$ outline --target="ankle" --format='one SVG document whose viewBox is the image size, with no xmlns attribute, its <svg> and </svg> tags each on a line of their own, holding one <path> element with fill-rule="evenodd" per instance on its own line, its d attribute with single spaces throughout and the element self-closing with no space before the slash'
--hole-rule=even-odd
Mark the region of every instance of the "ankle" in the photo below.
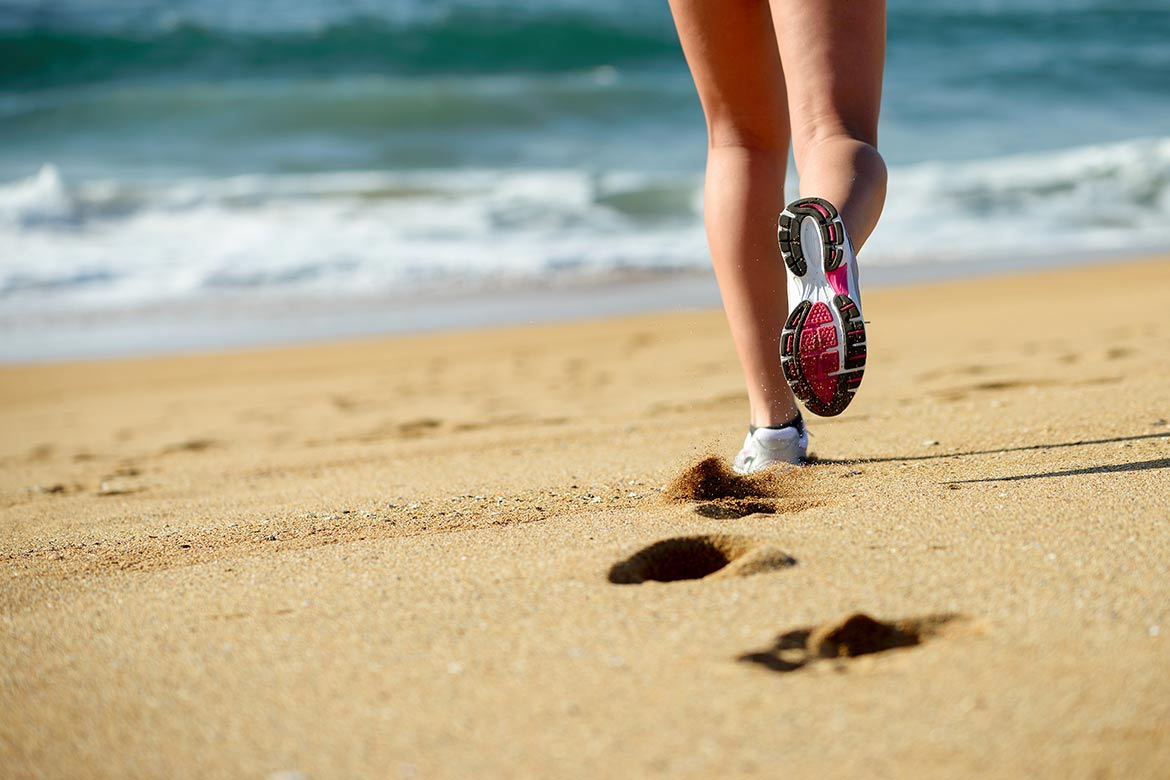
<svg viewBox="0 0 1170 780">
<path fill-rule="evenodd" d="M 753 434 L 760 430 L 769 431 L 781 431 L 791 429 L 795 430 L 799 435 L 803 435 L 805 431 L 805 426 L 802 415 L 798 412 L 795 417 L 782 424 L 761 426 L 753 425 L 749 425 L 749 432 Z"/>
<path fill-rule="evenodd" d="M 790 424 L 802 416 L 794 402 L 783 406 L 770 407 L 760 410 L 753 409 L 750 415 L 750 427 L 757 428 L 781 427 Z"/>
</svg>

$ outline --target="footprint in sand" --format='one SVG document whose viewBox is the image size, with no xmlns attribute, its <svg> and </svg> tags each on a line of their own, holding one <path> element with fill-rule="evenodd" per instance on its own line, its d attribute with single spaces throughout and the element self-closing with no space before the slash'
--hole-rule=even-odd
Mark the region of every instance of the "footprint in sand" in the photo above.
<svg viewBox="0 0 1170 780">
<path fill-rule="evenodd" d="M 957 622 L 967 620 L 963 615 L 943 614 L 885 622 L 861 613 L 856 613 L 836 622 L 792 630 L 781 634 L 770 648 L 742 655 L 738 660 L 758 664 L 776 672 L 791 672 L 820 661 L 846 659 L 916 646 L 941 634 Z"/>
<path fill-rule="evenodd" d="M 730 535 L 699 535 L 662 540 L 649 546 L 613 566 L 608 575 L 609 582 L 617 584 L 639 584 L 649 581 L 665 582 L 745 576 L 786 568 L 796 564 L 796 560 L 772 545 L 749 537 Z"/>
<path fill-rule="evenodd" d="M 202 452 L 219 446 L 219 442 L 209 438 L 196 438 L 168 445 L 161 449 L 160 454 L 164 455 L 169 454 L 185 452 Z"/>
<path fill-rule="evenodd" d="M 443 421 L 436 418 L 421 418 L 401 423 L 396 425 L 396 431 L 399 437 L 404 438 L 418 438 L 436 430 L 443 425 Z"/>
<path fill-rule="evenodd" d="M 755 514 L 776 514 L 779 502 L 770 500 L 752 499 L 741 499 L 727 498 L 700 504 L 694 508 L 695 513 L 711 519 L 736 519 Z"/>
</svg>

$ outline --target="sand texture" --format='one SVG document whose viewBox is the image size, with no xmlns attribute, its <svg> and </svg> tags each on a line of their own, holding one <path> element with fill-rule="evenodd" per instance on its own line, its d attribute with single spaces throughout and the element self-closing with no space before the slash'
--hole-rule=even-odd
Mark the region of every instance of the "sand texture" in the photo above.
<svg viewBox="0 0 1170 780">
<path fill-rule="evenodd" d="M 813 466 L 740 482 L 703 457 L 734 455 L 746 429 L 744 391 L 721 312 L 708 311 L 215 355 L 0 368 L 0 778 L 298 778 L 955 777 L 1168 778 L 1170 767 L 1170 260 L 890 289 L 867 294 L 871 358 L 859 397 L 842 417 L 811 421 Z"/>
</svg>

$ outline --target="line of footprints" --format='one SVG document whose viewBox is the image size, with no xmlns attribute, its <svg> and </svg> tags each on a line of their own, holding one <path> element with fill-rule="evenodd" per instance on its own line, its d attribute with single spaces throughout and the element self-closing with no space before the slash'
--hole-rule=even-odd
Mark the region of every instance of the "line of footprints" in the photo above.
<svg viewBox="0 0 1170 780">
<path fill-rule="evenodd" d="M 770 647 L 741 655 L 738 660 L 779 672 L 796 671 L 818 661 L 836 661 L 918 645 L 942 633 L 949 626 L 965 618 L 956 614 L 939 614 L 886 622 L 858 612 L 835 622 L 790 630 L 778 636 Z M 658 582 L 735 577 L 775 571 L 796 565 L 796 560 L 770 543 L 742 535 L 710 534 L 673 538 L 656 542 L 612 566 L 607 577 L 611 583 L 625 585 Z M 667 487 L 663 495 L 674 502 L 700 502 L 695 511 L 707 517 L 737 517 L 752 512 L 774 512 L 799 485 L 790 484 L 800 478 L 795 472 L 767 472 L 746 477 L 734 474 L 717 458 L 710 456 L 691 466 Z"/>
</svg>

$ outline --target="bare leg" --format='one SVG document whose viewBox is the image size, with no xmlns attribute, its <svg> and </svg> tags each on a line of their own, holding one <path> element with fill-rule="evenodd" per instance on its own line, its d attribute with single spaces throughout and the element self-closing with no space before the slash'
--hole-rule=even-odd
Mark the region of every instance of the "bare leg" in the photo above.
<svg viewBox="0 0 1170 780">
<path fill-rule="evenodd" d="M 779 339 L 787 311 L 785 271 L 776 242 L 776 219 L 783 207 L 783 187 L 790 139 L 783 76 L 767 0 L 670 0 L 685 55 L 692 72 L 707 121 L 709 142 L 705 196 L 705 220 L 712 259 L 729 325 L 745 377 L 749 398 L 751 423 L 759 426 L 778 425 L 797 416 L 795 401 L 782 374 L 779 357 Z"/>
<path fill-rule="evenodd" d="M 859 249 L 871 233 L 881 213 L 886 191 L 886 167 L 876 148 L 885 46 L 885 0 L 771 0 L 778 47 L 785 72 L 793 138 L 793 149 L 802 195 L 826 198 L 840 210 L 854 247 Z"/>
<path fill-rule="evenodd" d="M 775 239 L 776 218 L 783 207 L 783 187 L 790 134 L 803 194 L 825 198 L 839 207 L 856 249 L 861 247 L 875 226 L 885 199 L 886 169 L 876 147 L 885 41 L 885 0 L 671 0 L 672 11 L 707 120 L 709 143 L 705 200 L 705 219 L 712 258 L 731 332 L 747 383 L 752 425 L 776 425 L 792 419 L 798 411 L 779 364 L 779 339 L 788 310 L 785 274 Z"/>
</svg>

